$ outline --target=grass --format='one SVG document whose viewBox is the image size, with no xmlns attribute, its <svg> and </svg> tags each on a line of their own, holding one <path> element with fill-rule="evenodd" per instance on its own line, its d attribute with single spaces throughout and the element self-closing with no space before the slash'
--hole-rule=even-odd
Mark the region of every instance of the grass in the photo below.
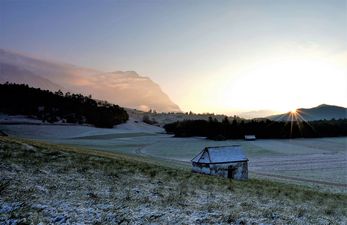
<svg viewBox="0 0 347 225">
<path fill-rule="evenodd" d="M 299 186 L 263 180 L 253 179 L 241 182 L 222 178 L 191 173 L 188 169 L 173 165 L 167 166 L 166 164 L 143 157 L 60 145 L 49 144 L 42 142 L 0 137 L 0 223 L 12 221 L 16 221 L 24 224 L 53 223 L 75 223 L 80 222 L 88 224 L 115 224 L 119 223 L 142 224 L 158 223 L 163 224 L 237 224 L 267 223 L 276 224 L 343 224 L 347 219 L 346 195 L 320 192 Z"/>
<path fill-rule="evenodd" d="M 166 161 L 160 165 L 170 164 L 169 166 L 180 163 L 180 167 L 185 165 L 190 167 L 189 161 L 206 146 L 224 145 L 241 144 L 246 154 L 250 161 L 249 168 L 251 178 L 275 180 L 282 182 L 298 184 L 316 188 L 317 190 L 321 190 L 338 193 L 347 193 L 345 186 L 347 171 L 345 155 L 346 151 L 346 137 L 334 138 L 325 138 L 282 140 L 257 140 L 253 142 L 248 142 L 241 140 L 231 140 L 218 142 L 204 139 L 205 138 L 172 138 L 169 136 L 155 133 L 149 130 L 151 136 L 142 136 L 141 129 L 137 130 L 134 136 L 130 135 L 133 131 L 120 128 L 113 130 L 98 129 L 84 126 L 55 126 L 44 125 L 40 126 L 34 125 L 2 125 L 1 129 L 8 129 L 8 133 L 28 138 L 39 139 L 44 140 L 48 142 L 72 145 L 84 148 L 90 148 L 113 152 L 121 152 L 135 155 L 142 154 L 147 157 L 151 157 L 156 160 Z M 67 137 L 76 137 L 84 134 L 90 136 L 75 139 Z M 275 177 L 274 174 L 288 177 L 284 178 Z M 126 132 L 118 135 L 120 131 Z M 110 134 L 110 132 L 116 132 L 116 134 Z"/>
<path fill-rule="evenodd" d="M 107 134 L 97 135 L 85 136 L 74 138 L 71 139 L 81 139 L 98 140 L 107 140 L 117 138 L 126 138 L 135 137 L 148 136 L 152 136 L 156 135 L 156 134 L 140 132 L 136 133 L 125 133 Z"/>
</svg>

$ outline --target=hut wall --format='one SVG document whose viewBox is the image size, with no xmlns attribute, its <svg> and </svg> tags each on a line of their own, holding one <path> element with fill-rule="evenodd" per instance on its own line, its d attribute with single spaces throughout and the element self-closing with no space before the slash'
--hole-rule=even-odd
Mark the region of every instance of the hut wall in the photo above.
<svg viewBox="0 0 347 225">
<path fill-rule="evenodd" d="M 227 177 L 225 178 L 230 178 L 238 180 L 241 180 L 248 179 L 248 164 L 247 160 L 242 162 L 227 163 L 215 164 L 207 164 L 193 163 L 193 167 L 192 170 L 194 172 L 213 175 Z"/>
<path fill-rule="evenodd" d="M 195 163 L 193 163 L 192 172 L 207 174 L 210 174 L 210 171 L 209 164 Z"/>
<path fill-rule="evenodd" d="M 243 161 L 245 162 L 239 162 L 237 168 L 237 172 L 236 170 L 235 176 L 234 178 L 238 180 L 243 180 L 248 179 L 248 161 Z"/>
</svg>

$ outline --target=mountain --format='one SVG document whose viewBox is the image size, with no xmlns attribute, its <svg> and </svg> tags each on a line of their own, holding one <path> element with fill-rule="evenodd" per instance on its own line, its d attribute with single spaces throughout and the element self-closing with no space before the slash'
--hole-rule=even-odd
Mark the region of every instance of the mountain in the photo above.
<svg viewBox="0 0 347 225">
<path fill-rule="evenodd" d="M 347 108 L 331 105 L 323 104 L 316 107 L 310 108 L 300 108 L 296 110 L 296 113 L 292 113 L 290 112 L 283 114 L 270 116 L 266 118 L 277 121 L 286 121 L 290 120 L 294 117 L 294 120 L 302 120 L 309 121 L 320 120 L 327 119 L 325 120 L 336 119 L 343 119 L 347 118 Z"/>
<path fill-rule="evenodd" d="M 24 84 L 28 84 L 29 86 L 43 89 L 55 91 L 60 90 L 58 89 L 62 90 L 64 89 L 60 86 L 54 83 L 49 80 L 36 75 L 28 70 L 8 64 L 0 63 L 0 83 L 10 82 L 11 83 Z"/>
<path fill-rule="evenodd" d="M 247 119 L 262 118 L 266 117 L 270 115 L 272 115 L 277 112 L 270 110 L 256 110 L 254 111 L 242 112 L 238 114 L 239 117 Z"/>
<path fill-rule="evenodd" d="M 31 86 L 54 91 L 61 90 L 65 92 L 80 93 L 86 95 L 92 94 L 93 98 L 105 100 L 122 106 L 146 111 L 152 109 L 161 112 L 179 112 L 180 108 L 170 100 L 169 96 L 162 91 L 159 85 L 154 82 L 148 77 L 141 76 L 133 71 L 127 71 L 105 72 L 92 69 L 75 66 L 70 64 L 54 62 L 40 59 L 11 51 L 0 49 L 0 83 L 8 82 L 17 83 L 25 83 Z"/>
</svg>

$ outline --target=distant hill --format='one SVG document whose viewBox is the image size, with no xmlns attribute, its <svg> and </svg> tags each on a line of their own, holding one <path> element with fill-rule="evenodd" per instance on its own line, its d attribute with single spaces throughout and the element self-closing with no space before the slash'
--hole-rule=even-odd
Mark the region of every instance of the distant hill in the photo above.
<svg viewBox="0 0 347 225">
<path fill-rule="evenodd" d="M 294 120 L 300 120 L 311 121 L 320 120 L 343 119 L 347 118 L 347 108 L 331 105 L 323 104 L 316 107 L 310 108 L 300 108 L 296 110 L 298 115 L 297 116 L 294 114 L 289 112 L 284 114 L 269 116 L 268 119 L 276 121 L 285 121 L 290 120 L 294 117 Z"/>
<path fill-rule="evenodd" d="M 238 115 L 239 117 L 247 119 L 262 118 L 266 117 L 270 115 L 274 115 L 275 113 L 279 113 L 272 110 L 254 110 L 256 111 L 251 111 L 238 113 Z"/>
<path fill-rule="evenodd" d="M 151 109 L 161 112 L 179 112 L 180 108 L 174 103 L 170 99 L 161 89 L 160 86 L 147 77 L 141 76 L 133 71 L 127 71 L 105 72 L 92 69 L 79 67 L 69 64 L 48 61 L 6 50 L 0 49 L 0 83 L 9 82 L 23 84 L 27 84 L 33 87 L 55 91 L 60 89 L 65 92 L 80 93 L 86 95 L 90 94 L 96 99 L 102 99 L 123 106 L 147 111 Z"/>
</svg>

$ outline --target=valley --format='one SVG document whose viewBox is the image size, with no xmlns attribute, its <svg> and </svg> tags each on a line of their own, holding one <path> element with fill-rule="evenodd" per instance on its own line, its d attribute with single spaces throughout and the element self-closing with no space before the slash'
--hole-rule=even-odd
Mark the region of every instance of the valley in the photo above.
<svg viewBox="0 0 347 225">
<path fill-rule="evenodd" d="M 347 71 L 346 0 L 323 1 L 225 0 L 212 1 L 104 0 L 45 1 L 41 0 L 0 0 L 0 225 L 265 225 L 347 225 Z"/>
<path fill-rule="evenodd" d="M 162 164 L 190 170 L 191 166 L 190 160 L 206 146 L 224 146 L 237 144 L 242 146 L 249 160 L 249 170 L 251 178 L 274 180 L 286 183 L 291 183 L 303 185 L 321 191 L 341 193 L 346 193 L 347 181 L 347 137 L 328 138 L 286 139 L 246 141 L 242 140 L 215 141 L 200 137 L 186 138 L 175 138 L 165 133 L 162 128 L 131 120 L 112 129 L 95 128 L 90 126 L 70 125 L 50 125 L 46 124 L 36 125 L 26 124 L 8 125 L 4 124 L 0 125 L 0 129 L 8 134 L 19 137 L 38 140 L 58 144 L 81 147 L 115 153 L 124 153 L 129 155 L 140 156 L 157 161 Z"/>
</svg>

